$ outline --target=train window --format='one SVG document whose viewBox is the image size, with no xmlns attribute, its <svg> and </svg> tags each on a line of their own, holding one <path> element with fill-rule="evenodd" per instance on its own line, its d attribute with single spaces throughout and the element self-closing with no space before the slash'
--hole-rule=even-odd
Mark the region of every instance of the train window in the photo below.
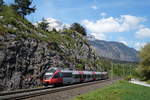
<svg viewBox="0 0 150 100">
<path fill-rule="evenodd" d="M 96 75 L 96 78 L 98 78 L 98 75 Z"/>
<path fill-rule="evenodd" d="M 44 78 L 45 79 L 49 79 L 53 76 L 51 75 L 44 75 L 43 79 Z"/>
<path fill-rule="evenodd" d="M 83 75 L 83 78 L 86 78 L 86 75 Z"/>
<path fill-rule="evenodd" d="M 58 73 L 56 74 L 55 74 L 53 78 L 59 78 L 60 76 L 60 74 Z"/>
<path fill-rule="evenodd" d="M 87 78 L 90 78 L 90 75 L 87 75 Z"/>
<path fill-rule="evenodd" d="M 88 75 L 88 78 L 92 77 L 90 76 L 92 75 Z"/>
<path fill-rule="evenodd" d="M 83 78 L 83 75 L 80 75 L 80 78 Z"/>
<path fill-rule="evenodd" d="M 73 78 L 75 78 L 79 77 L 75 74 L 71 76 L 75 77 Z"/>
<path fill-rule="evenodd" d="M 93 77 L 94 78 L 95 78 L 95 74 L 91 76 Z"/>
<path fill-rule="evenodd" d="M 57 70 L 53 69 L 49 69 L 50 70 L 46 70 L 48 71 L 46 72 L 53 73 Z"/>
<path fill-rule="evenodd" d="M 80 75 L 77 75 L 76 73 L 75 78 L 80 78 Z"/>
<path fill-rule="evenodd" d="M 72 77 L 72 73 L 62 73 L 63 77 Z"/>
</svg>

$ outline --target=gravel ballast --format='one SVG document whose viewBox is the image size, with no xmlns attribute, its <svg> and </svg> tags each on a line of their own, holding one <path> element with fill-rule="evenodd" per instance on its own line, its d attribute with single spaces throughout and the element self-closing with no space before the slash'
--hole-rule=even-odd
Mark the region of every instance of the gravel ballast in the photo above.
<svg viewBox="0 0 150 100">
<path fill-rule="evenodd" d="M 87 93 L 91 91 L 93 91 L 99 88 L 101 88 L 105 86 L 109 85 L 118 80 L 110 80 L 112 81 L 107 81 L 100 83 L 94 84 L 87 86 L 85 86 L 81 87 L 68 90 L 64 91 L 62 91 L 54 93 L 44 95 L 38 96 L 31 98 L 25 100 L 71 100 L 77 96 L 83 94 Z"/>
</svg>

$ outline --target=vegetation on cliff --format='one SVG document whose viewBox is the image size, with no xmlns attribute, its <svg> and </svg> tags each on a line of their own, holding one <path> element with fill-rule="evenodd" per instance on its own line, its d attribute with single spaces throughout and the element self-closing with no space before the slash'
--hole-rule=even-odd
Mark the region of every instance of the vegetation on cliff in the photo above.
<svg viewBox="0 0 150 100">
<path fill-rule="evenodd" d="M 96 62 L 99 58 L 95 53 L 95 52 L 90 46 L 85 38 L 83 38 L 83 35 L 79 33 L 75 30 L 67 29 L 65 29 L 61 31 L 46 31 L 36 27 L 26 19 L 24 17 L 20 16 L 16 10 L 14 10 L 12 6 L 8 6 L 4 5 L 0 14 L 0 85 L 2 90 L 11 90 L 23 88 L 29 88 L 37 86 L 42 85 L 41 81 L 42 77 L 46 70 L 50 67 L 65 67 L 83 70 L 83 69 L 90 70 L 102 70 L 100 64 Z"/>
</svg>

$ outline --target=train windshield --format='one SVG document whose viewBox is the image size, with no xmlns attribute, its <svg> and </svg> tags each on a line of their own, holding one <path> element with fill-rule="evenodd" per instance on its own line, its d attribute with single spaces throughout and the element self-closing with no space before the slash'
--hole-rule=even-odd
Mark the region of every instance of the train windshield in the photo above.
<svg viewBox="0 0 150 100">
<path fill-rule="evenodd" d="M 46 72 L 53 73 L 57 70 L 53 69 L 49 69 L 50 70 L 46 70 L 48 71 Z"/>
<path fill-rule="evenodd" d="M 52 76 L 53 75 L 44 75 L 44 79 L 50 79 Z"/>
</svg>

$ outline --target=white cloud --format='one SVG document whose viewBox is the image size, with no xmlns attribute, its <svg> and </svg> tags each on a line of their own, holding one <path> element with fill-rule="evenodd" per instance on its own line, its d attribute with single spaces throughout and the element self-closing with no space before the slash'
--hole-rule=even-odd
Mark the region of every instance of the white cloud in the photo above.
<svg viewBox="0 0 150 100">
<path fill-rule="evenodd" d="M 114 32 L 122 32 L 129 31 L 135 29 L 137 29 L 142 26 L 139 24 L 144 21 L 144 18 L 134 16 L 130 15 L 121 15 L 120 18 L 109 17 L 107 18 L 103 18 L 95 21 L 83 20 L 82 23 L 91 33 L 95 33 L 91 35 L 96 35 L 94 36 L 98 39 L 106 39 L 107 37 L 107 33 Z"/>
<path fill-rule="evenodd" d="M 136 35 L 136 37 L 141 39 L 146 38 L 150 38 L 150 28 L 141 28 L 141 29 L 137 31 L 135 35 Z"/>
<path fill-rule="evenodd" d="M 104 17 L 108 14 L 104 12 L 103 12 L 99 14 L 101 15 L 100 16 Z"/>
<path fill-rule="evenodd" d="M 98 9 L 96 5 L 92 5 L 91 8 L 95 10 L 97 10 Z"/>
<path fill-rule="evenodd" d="M 103 34 L 91 33 L 91 35 L 93 35 L 96 39 L 105 40 L 106 40 L 106 36 Z"/>
<path fill-rule="evenodd" d="M 134 44 L 135 49 L 138 50 L 140 50 L 147 44 L 143 42 L 138 42 Z"/>
<path fill-rule="evenodd" d="M 71 26 L 68 24 L 64 24 L 61 22 L 53 18 L 48 18 L 44 20 L 47 22 L 48 22 L 48 27 L 49 25 L 48 29 L 49 31 L 53 30 L 54 27 L 57 31 L 58 31 L 63 29 L 64 27 L 67 28 Z M 40 23 L 42 21 L 37 22 Z M 34 24 L 37 25 L 37 24 L 38 23 Z"/>
</svg>

